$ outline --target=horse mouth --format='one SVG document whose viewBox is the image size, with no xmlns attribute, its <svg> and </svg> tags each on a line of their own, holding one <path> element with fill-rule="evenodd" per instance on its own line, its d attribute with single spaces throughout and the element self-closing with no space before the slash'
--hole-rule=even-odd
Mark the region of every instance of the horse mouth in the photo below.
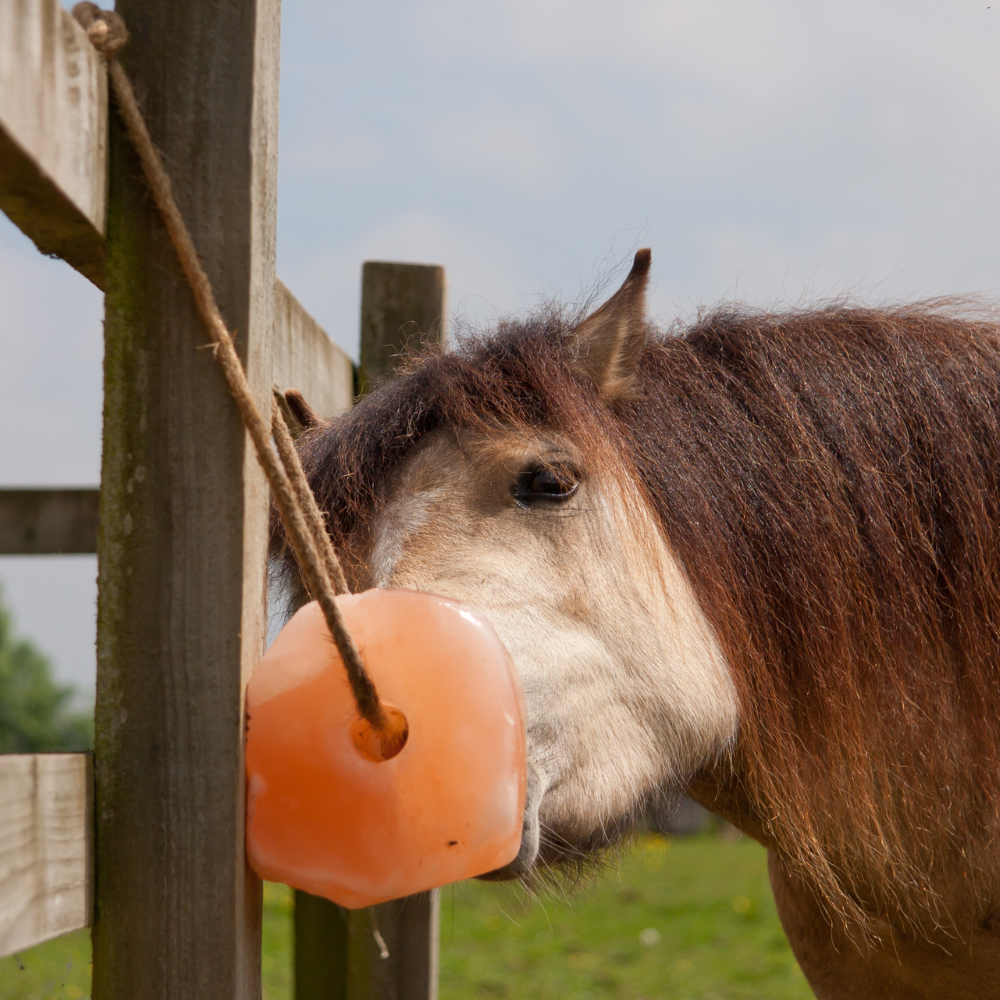
<svg viewBox="0 0 1000 1000">
<path fill-rule="evenodd" d="M 537 818 L 530 826 L 527 822 L 523 828 L 521 847 L 516 857 L 507 865 L 476 877 L 480 880 L 493 882 L 518 881 L 525 885 L 538 886 L 546 884 L 553 886 L 575 883 L 600 867 L 607 854 L 626 838 L 634 823 L 623 820 L 621 824 L 608 824 L 584 839 L 571 840 L 550 830 L 541 831 Z"/>
<path fill-rule="evenodd" d="M 526 835 L 527 831 L 522 831 L 522 837 L 521 848 L 514 860 L 502 867 L 475 877 L 480 880 L 492 882 L 523 881 L 529 877 L 533 869 L 537 855 L 537 851 L 525 850 L 525 844 L 528 839 Z"/>
<path fill-rule="evenodd" d="M 634 824 L 630 818 L 623 818 L 621 822 L 603 823 L 587 837 L 573 836 L 554 829 L 540 819 L 540 808 L 543 798 L 550 787 L 548 778 L 529 763 L 528 785 L 520 848 L 516 857 L 506 865 L 478 876 L 479 880 L 492 882 L 511 881 L 534 884 L 541 882 L 560 883 L 567 877 L 573 881 L 599 863 L 608 850 L 620 842 Z"/>
<path fill-rule="evenodd" d="M 549 783 L 547 777 L 529 760 L 527 768 L 527 785 L 521 842 L 517 856 L 506 865 L 476 877 L 484 881 L 501 881 L 524 880 L 529 877 L 538 857 L 540 840 L 540 829 L 539 808 Z"/>
</svg>

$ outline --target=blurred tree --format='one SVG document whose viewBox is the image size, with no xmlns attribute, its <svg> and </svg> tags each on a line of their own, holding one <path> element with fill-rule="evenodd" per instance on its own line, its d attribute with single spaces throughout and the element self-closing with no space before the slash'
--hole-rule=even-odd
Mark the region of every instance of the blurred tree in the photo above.
<svg viewBox="0 0 1000 1000">
<path fill-rule="evenodd" d="M 12 616 L 4 604 L 0 590 L 0 754 L 88 750 L 93 746 L 93 719 L 91 714 L 79 711 L 72 704 L 76 691 L 73 686 L 60 684 L 53 678 L 50 662 L 29 642 L 14 635 Z"/>
</svg>

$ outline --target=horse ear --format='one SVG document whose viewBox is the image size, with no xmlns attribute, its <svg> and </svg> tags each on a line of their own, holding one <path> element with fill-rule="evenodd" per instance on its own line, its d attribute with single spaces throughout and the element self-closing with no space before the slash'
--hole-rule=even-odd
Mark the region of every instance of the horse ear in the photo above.
<svg viewBox="0 0 1000 1000">
<path fill-rule="evenodd" d="M 300 392 L 294 389 L 289 389 L 282 393 L 279 389 L 275 388 L 274 394 L 293 439 L 297 438 L 308 430 L 326 426 L 328 422 L 319 417 L 311 407 Z"/>
<path fill-rule="evenodd" d="M 646 341 L 648 326 L 645 309 L 645 296 L 651 260 L 651 249 L 645 248 L 637 251 L 631 271 L 619 290 L 595 312 L 581 323 L 574 332 L 577 349 L 575 361 L 577 369 L 596 386 L 602 397 L 610 401 L 622 396 L 633 379 L 636 366 Z"/>
<path fill-rule="evenodd" d="M 299 425 L 305 430 L 310 430 L 328 423 L 317 415 L 301 393 L 294 389 L 287 389 L 284 395 L 289 408 Z"/>
</svg>

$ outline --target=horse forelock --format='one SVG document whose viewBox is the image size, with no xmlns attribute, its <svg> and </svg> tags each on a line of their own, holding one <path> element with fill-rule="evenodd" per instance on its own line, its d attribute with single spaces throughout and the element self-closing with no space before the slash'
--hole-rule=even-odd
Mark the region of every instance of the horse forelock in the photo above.
<svg viewBox="0 0 1000 1000">
<path fill-rule="evenodd" d="M 997 837 L 1000 794 L 1000 689 L 997 654 L 1000 625 L 1000 342 L 995 324 L 938 308 L 836 309 L 778 315 L 719 312 L 682 331 L 651 337 L 629 397 L 611 409 L 575 377 L 572 362 L 572 319 L 554 310 L 414 362 L 327 429 L 309 434 L 302 450 L 308 473 L 338 546 L 365 530 L 384 501 L 397 468 L 428 434 L 440 428 L 554 427 L 585 443 L 590 454 L 613 451 L 633 470 L 722 645 L 740 698 L 740 731 L 733 765 L 778 848 L 820 891 L 830 909 L 863 921 L 870 910 L 924 925 L 947 919 L 955 873 L 974 897 L 994 894 L 999 876 L 987 846 Z"/>
<path fill-rule="evenodd" d="M 454 352 L 431 351 L 409 359 L 393 378 L 379 381 L 376 390 L 331 424 L 303 436 L 301 451 L 317 500 L 327 513 L 332 534 L 340 541 L 366 527 L 385 500 L 395 470 L 431 432 L 445 427 L 489 433 L 496 429 L 556 427 L 583 438 L 593 437 L 598 400 L 575 375 L 572 366 L 574 316 L 555 307 L 526 321 L 504 321 L 489 335 L 469 335 Z"/>
</svg>

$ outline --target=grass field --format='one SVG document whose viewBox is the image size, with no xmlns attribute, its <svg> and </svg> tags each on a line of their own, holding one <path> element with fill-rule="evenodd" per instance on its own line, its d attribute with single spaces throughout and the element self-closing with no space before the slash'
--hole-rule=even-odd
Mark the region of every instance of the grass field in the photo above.
<svg viewBox="0 0 1000 1000">
<path fill-rule="evenodd" d="M 749 840 L 728 841 L 706 836 L 670 840 L 652 835 L 612 873 L 563 901 L 550 897 L 531 904 L 507 887 L 470 882 L 442 891 L 440 1000 L 592 1000 L 808 1000 L 812 995 L 791 954 L 779 925 L 768 887 L 764 850 Z M 89 995 L 89 936 L 81 931 L 0 962 L 0 1000 L 78 1000 Z M 266 885 L 263 972 L 266 1000 L 290 1000 L 291 896 L 283 886 Z"/>
</svg>

